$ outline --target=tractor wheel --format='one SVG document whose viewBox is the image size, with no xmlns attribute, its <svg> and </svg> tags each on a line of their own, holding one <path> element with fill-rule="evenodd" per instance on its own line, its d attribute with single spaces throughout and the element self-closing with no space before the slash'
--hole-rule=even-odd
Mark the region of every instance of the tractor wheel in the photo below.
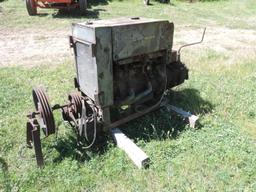
<svg viewBox="0 0 256 192">
<path fill-rule="evenodd" d="M 87 5 L 88 7 L 87 2 L 87 0 L 81 0 L 77 1 L 79 2 L 79 9 L 81 14 L 85 14 L 86 13 Z"/>
<path fill-rule="evenodd" d="M 33 16 L 37 14 L 37 9 L 35 0 L 26 0 L 26 5 L 27 11 L 30 16 Z"/>
</svg>

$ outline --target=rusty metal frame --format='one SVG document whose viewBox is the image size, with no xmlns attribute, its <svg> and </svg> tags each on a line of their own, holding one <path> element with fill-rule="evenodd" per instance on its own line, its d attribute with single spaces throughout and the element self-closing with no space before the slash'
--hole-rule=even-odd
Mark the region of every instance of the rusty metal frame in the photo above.
<svg viewBox="0 0 256 192">
<path fill-rule="evenodd" d="M 114 122 L 104 127 L 103 129 L 106 130 L 113 128 L 115 128 L 130 121 L 145 115 L 148 113 L 149 113 L 155 110 L 160 107 L 160 102 L 158 102 L 158 103 L 140 112 L 134 113 L 124 118 Z"/>
<path fill-rule="evenodd" d="M 35 155 L 37 163 L 38 166 L 41 167 L 44 165 L 44 160 L 42 150 L 40 135 L 40 127 L 38 121 L 32 113 L 29 119 L 27 122 L 27 146 L 30 148 L 34 147 L 35 151 Z"/>
</svg>

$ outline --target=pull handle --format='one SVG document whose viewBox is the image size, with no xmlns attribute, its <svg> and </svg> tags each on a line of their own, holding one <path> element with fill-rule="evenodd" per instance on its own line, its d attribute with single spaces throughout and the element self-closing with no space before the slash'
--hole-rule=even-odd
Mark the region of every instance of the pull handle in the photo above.
<svg viewBox="0 0 256 192">
<path fill-rule="evenodd" d="M 186 44 L 181 46 L 178 51 L 177 53 L 178 59 L 179 62 L 180 60 L 180 56 L 181 50 L 185 47 L 192 46 L 197 44 L 201 44 L 203 42 L 206 30 L 206 27 L 205 27 L 203 32 L 201 40 L 197 42 Z"/>
</svg>

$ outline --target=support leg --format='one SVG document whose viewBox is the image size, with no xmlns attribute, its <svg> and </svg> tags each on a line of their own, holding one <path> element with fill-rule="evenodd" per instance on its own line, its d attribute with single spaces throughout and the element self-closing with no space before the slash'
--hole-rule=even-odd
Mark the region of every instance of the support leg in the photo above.
<svg viewBox="0 0 256 192">
<path fill-rule="evenodd" d="M 118 147 L 125 151 L 126 153 L 138 168 L 145 168 L 149 166 L 149 162 L 150 160 L 146 153 L 144 152 L 131 140 L 119 129 L 117 128 L 115 128 L 111 130 L 112 135 Z"/>
<path fill-rule="evenodd" d="M 34 145 L 35 153 L 37 164 L 40 167 L 44 165 L 44 161 L 42 151 L 41 145 L 40 134 L 40 130 L 38 126 L 36 126 L 36 127 L 32 132 L 33 141 Z"/>
<path fill-rule="evenodd" d="M 32 148 L 32 144 L 33 140 L 32 135 L 33 127 L 31 123 L 31 122 L 28 121 L 27 124 L 27 128 L 26 132 L 27 130 L 26 134 L 27 132 L 26 137 L 27 135 L 26 140 L 27 146 L 28 148 Z"/>
</svg>

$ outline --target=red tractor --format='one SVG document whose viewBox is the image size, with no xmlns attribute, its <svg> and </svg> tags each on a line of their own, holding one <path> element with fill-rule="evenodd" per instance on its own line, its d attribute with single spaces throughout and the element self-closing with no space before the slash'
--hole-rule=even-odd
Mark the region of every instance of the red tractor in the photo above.
<svg viewBox="0 0 256 192">
<path fill-rule="evenodd" d="M 26 0 L 26 5 L 28 13 L 30 16 L 37 15 L 37 7 L 42 8 L 46 8 L 63 9 L 72 9 L 79 8 L 81 14 L 83 14 L 86 12 L 87 6 L 87 0 Z"/>
</svg>

